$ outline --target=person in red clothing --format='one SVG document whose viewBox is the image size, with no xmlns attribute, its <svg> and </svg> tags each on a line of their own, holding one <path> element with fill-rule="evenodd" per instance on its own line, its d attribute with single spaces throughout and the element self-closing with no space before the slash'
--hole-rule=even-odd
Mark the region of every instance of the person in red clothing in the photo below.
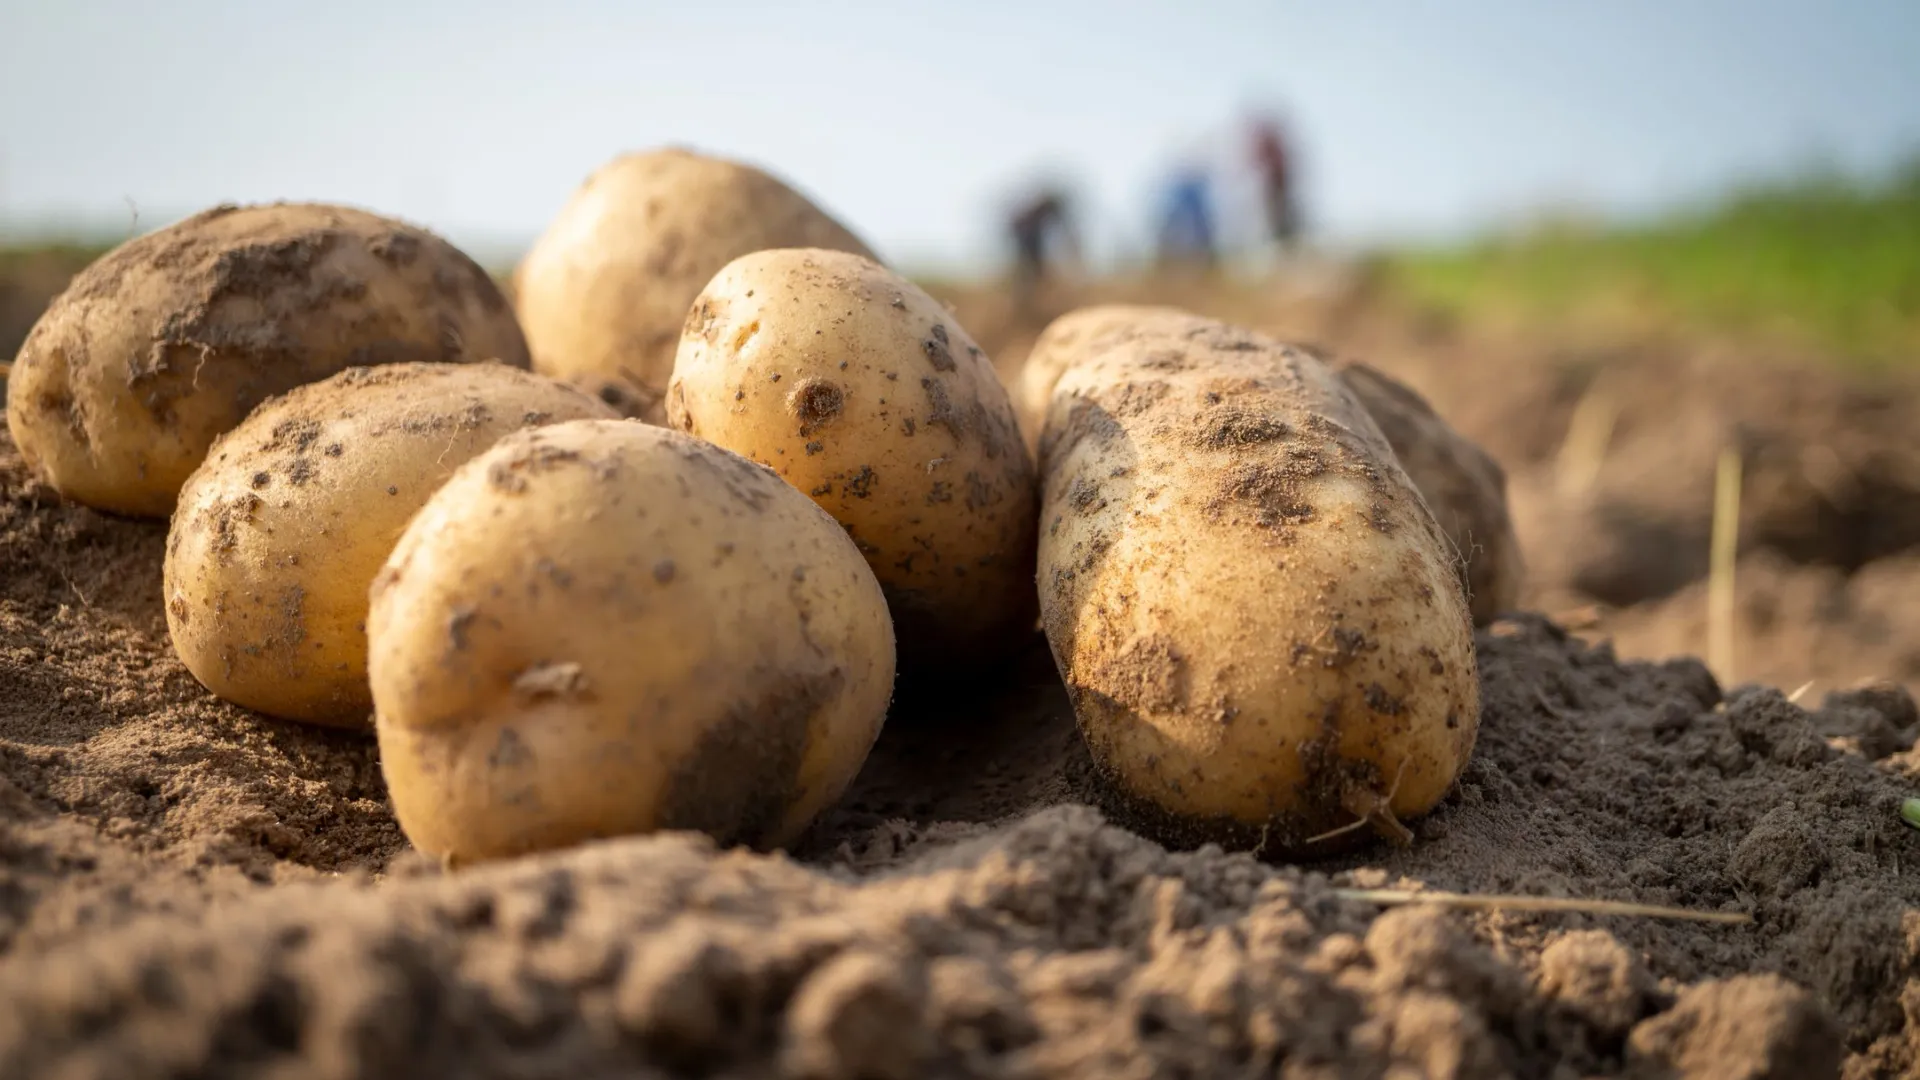
<svg viewBox="0 0 1920 1080">
<path fill-rule="evenodd" d="M 1258 174 L 1269 231 L 1275 243 L 1284 251 L 1291 249 L 1297 241 L 1301 226 L 1290 151 L 1284 134 L 1278 122 L 1269 116 L 1255 121 L 1252 127 L 1252 157 Z"/>
</svg>

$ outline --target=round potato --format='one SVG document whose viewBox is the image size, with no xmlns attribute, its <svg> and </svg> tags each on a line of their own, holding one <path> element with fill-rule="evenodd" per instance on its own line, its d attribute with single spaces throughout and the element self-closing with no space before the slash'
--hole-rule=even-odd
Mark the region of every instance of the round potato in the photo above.
<svg viewBox="0 0 1920 1080">
<path fill-rule="evenodd" d="M 1031 633 L 1034 624 L 1033 549 L 1037 510 L 1034 473 L 1008 399 L 988 359 L 940 304 L 909 282 L 860 255 L 815 249 L 780 249 L 746 255 L 728 264 L 696 298 L 681 341 L 668 397 L 670 425 L 769 466 L 844 525 L 881 583 L 894 617 L 903 673 L 937 675 L 967 671 L 1001 658 Z"/>
<path fill-rule="evenodd" d="M 1331 367 L 1381 430 L 1395 456 L 1458 554 L 1456 561 L 1476 625 L 1486 625 L 1518 604 L 1526 569 L 1507 504 L 1505 473 L 1491 456 L 1445 422 L 1417 392 L 1365 363 L 1313 354 Z M 1178 309 L 1152 306 L 1108 305 L 1082 309 L 1055 320 L 1036 342 L 1020 374 L 1014 402 L 1028 448 L 1037 444 L 1054 388 L 1068 366 L 1140 333 L 1143 325 L 1184 315 Z"/>
<path fill-rule="evenodd" d="M 464 862 L 557 847 L 593 838 L 666 829 L 699 829 L 721 840 L 773 848 L 790 842 L 851 783 L 877 736 L 891 695 L 895 658 L 891 626 L 878 584 L 847 536 L 830 517 L 767 470 L 727 451 L 667 429 L 618 420 L 571 422 L 515 433 L 460 469 L 411 522 L 374 585 L 369 626 L 372 685 L 382 762 L 399 823 L 421 850 Z"/>
<path fill-rule="evenodd" d="M 619 157 L 590 176 L 528 253 L 515 275 L 516 306 L 530 342 L 536 370 L 581 383 L 627 413 L 655 423 L 664 422 L 664 395 L 690 304 L 715 273 L 736 257 L 767 248 L 818 247 L 872 255 L 855 235 L 780 180 L 750 166 L 673 147 Z"/>
<path fill-rule="evenodd" d="M 1312 357 L 1245 331 L 1182 313 L 1136 311 L 1090 315 L 1110 322 L 1066 365 L 1054 388 L 1041 443 L 1043 501 L 1038 580 L 1043 625 L 1095 763 L 1150 828 L 1298 853 L 1324 850 L 1367 826 L 1404 840 L 1404 820 L 1429 810 L 1454 783 L 1476 741 L 1478 696 L 1472 629 L 1450 546 L 1369 415 L 1328 368 Z"/>
<path fill-rule="evenodd" d="M 483 270 L 447 242 L 418 228 L 354 209 L 312 203 L 220 207 L 121 245 L 81 272 L 41 318 L 24 343 L 7 386 L 8 426 L 28 465 L 65 496 L 98 508 L 131 515 L 167 516 L 180 488 L 213 443 L 267 397 L 352 367 L 396 362 L 493 360 L 524 368 L 529 364 L 525 341 L 501 292 Z"/>
<path fill-rule="evenodd" d="M 369 587 L 408 520 L 457 467 L 518 428 L 575 419 L 613 418 L 614 411 L 576 387 L 502 365 L 396 364 L 350 370 L 270 400 L 220 440 L 186 483 L 170 528 L 163 573 L 168 625 L 177 653 L 200 682 L 225 700 L 275 716 L 337 726 L 368 727 L 373 703 L 368 686 L 366 625 Z"/>
</svg>

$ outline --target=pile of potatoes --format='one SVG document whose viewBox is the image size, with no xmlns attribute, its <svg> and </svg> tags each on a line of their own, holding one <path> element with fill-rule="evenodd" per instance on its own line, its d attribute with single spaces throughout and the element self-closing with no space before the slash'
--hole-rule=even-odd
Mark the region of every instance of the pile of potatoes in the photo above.
<svg viewBox="0 0 1920 1080">
<path fill-rule="evenodd" d="M 656 829 L 690 829 L 765 849 L 792 844 L 846 790 L 870 753 L 899 685 L 986 686 L 1042 629 L 1112 803 L 1170 843 L 1209 838 L 1306 855 L 1370 832 L 1397 839 L 1450 789 L 1472 751 L 1479 713 L 1472 627 L 1512 603 L 1521 573 L 1497 466 L 1386 375 L 1169 308 L 1099 307 L 1064 315 L 1041 336 L 1013 394 L 953 315 L 780 179 L 746 165 L 673 148 L 621 157 L 589 178 L 516 271 L 513 303 L 462 253 L 426 231 L 355 209 L 309 204 L 218 208 L 123 245 L 78 276 L 27 338 L 7 384 L 7 423 L 28 467 L 65 497 L 117 514 L 170 518 L 161 595 L 178 656 L 213 694 L 272 717 L 374 732 L 398 821 L 415 846 L 453 862 L 486 860 Z"/>
</svg>

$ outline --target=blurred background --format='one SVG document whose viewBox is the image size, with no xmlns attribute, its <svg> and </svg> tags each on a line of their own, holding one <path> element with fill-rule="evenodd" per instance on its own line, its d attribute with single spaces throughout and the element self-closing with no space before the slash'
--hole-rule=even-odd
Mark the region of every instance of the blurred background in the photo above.
<svg viewBox="0 0 1920 1080">
<path fill-rule="evenodd" d="M 11 355 L 49 298 L 103 248 L 220 202 L 309 199 L 351 203 L 433 227 L 503 275 L 590 170 L 621 151 L 675 143 L 757 163 L 788 179 L 946 300 L 1007 374 L 1051 316 L 1098 299 L 1173 302 L 1367 359 L 1410 382 L 1503 462 L 1535 578 L 1528 603 L 1635 656 L 1714 651 L 1721 677 L 1797 687 L 1920 677 L 1920 143 L 1920 3 L 1617 0 L 1567 7 L 1512 0 L 1438 4 L 1040 2 L 921 5 L 886 3 L 339 2 L 318 7 L 263 3 L 0 0 L 0 354 Z M 1708 626 L 1715 474 L 1730 453 L 1740 462 L 1738 615 Z"/>
</svg>

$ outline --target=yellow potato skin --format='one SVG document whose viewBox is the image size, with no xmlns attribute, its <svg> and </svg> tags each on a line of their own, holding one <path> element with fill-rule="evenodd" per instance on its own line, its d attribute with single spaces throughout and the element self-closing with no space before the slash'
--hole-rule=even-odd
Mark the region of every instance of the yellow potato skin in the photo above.
<svg viewBox="0 0 1920 1080">
<path fill-rule="evenodd" d="M 119 246 L 83 271 L 39 320 L 24 343 L 7 384 L 7 422 L 29 467 L 67 498 L 119 514 L 164 517 L 172 511 L 180 487 L 220 436 L 268 397 L 357 365 L 492 360 L 523 368 L 530 363 L 524 339 L 503 295 L 486 273 L 452 245 L 421 229 L 355 209 L 314 203 L 215 208 Z"/>
<path fill-rule="evenodd" d="M 1032 462 L 1020 441 L 1010 402 L 987 357 L 935 299 L 885 268 L 858 255 L 814 249 L 781 249 L 742 256 L 718 273 L 691 306 L 668 396 L 670 425 L 766 465 L 840 521 L 868 561 L 888 598 L 906 674 L 953 674 L 994 662 L 1026 638 L 1034 625 L 1033 550 L 1037 503 Z"/>
<path fill-rule="evenodd" d="M 603 166 L 584 182 L 524 258 L 514 277 L 515 304 L 531 345 L 535 370 L 579 383 L 628 413 L 654 423 L 664 423 L 664 396 L 688 307 L 712 276 L 736 257 L 767 248 L 816 247 L 873 255 L 859 237 L 779 179 L 749 165 L 676 147 L 623 155 Z"/>
<path fill-rule="evenodd" d="M 417 848 L 458 861 L 497 858 L 612 836 L 668 829 L 701 829 L 723 842 L 775 847 L 789 843 L 850 784 L 877 736 L 892 692 L 893 634 L 878 584 L 842 530 L 821 510 L 761 466 L 683 434 L 629 420 L 571 422 L 515 433 L 461 468 L 412 521 L 374 585 L 369 629 L 372 685 L 383 768 L 400 825 Z"/>
<path fill-rule="evenodd" d="M 1105 323 L 1057 379 L 1040 442 L 1043 498 L 1038 581 L 1043 625 L 1094 760 L 1123 796 L 1196 834 L 1302 853 L 1323 845 L 1327 834 L 1363 819 L 1384 828 L 1429 810 L 1451 787 L 1470 755 L 1478 725 L 1478 690 L 1470 620 L 1448 544 L 1370 417 L 1330 370 L 1312 357 L 1251 333 L 1176 311 L 1087 314 Z"/>
<path fill-rule="evenodd" d="M 170 638 L 182 660 L 199 681 L 223 699 L 278 717 L 349 728 L 370 728 L 366 625 L 369 588 L 410 517 L 455 469 L 514 429 L 567 420 L 614 417 L 613 410 L 573 386 L 502 365 L 397 364 L 353 369 L 270 400 L 220 440 L 185 484 L 171 526 L 162 570 Z"/>
<path fill-rule="evenodd" d="M 1395 456 L 1460 556 L 1458 563 L 1476 625 L 1484 626 L 1518 605 L 1527 570 L 1507 503 L 1505 474 L 1497 462 L 1475 443 L 1458 433 L 1413 389 L 1363 362 L 1315 353 L 1340 379 L 1380 428 Z M 1028 448 L 1036 447 L 1055 385 L 1069 364 L 1100 352 L 1105 335 L 1130 333 L 1138 322 L 1180 315 L 1174 308 L 1132 305 L 1105 305 L 1082 309 L 1057 318 L 1037 340 L 1019 374 L 1013 399 Z"/>
<path fill-rule="evenodd" d="M 1527 568 L 1507 504 L 1506 475 L 1498 463 L 1475 443 L 1460 435 L 1414 390 L 1365 363 L 1345 358 L 1326 358 L 1339 377 L 1377 423 L 1395 455 L 1460 555 L 1475 625 L 1484 626 L 1518 606 Z"/>
</svg>

